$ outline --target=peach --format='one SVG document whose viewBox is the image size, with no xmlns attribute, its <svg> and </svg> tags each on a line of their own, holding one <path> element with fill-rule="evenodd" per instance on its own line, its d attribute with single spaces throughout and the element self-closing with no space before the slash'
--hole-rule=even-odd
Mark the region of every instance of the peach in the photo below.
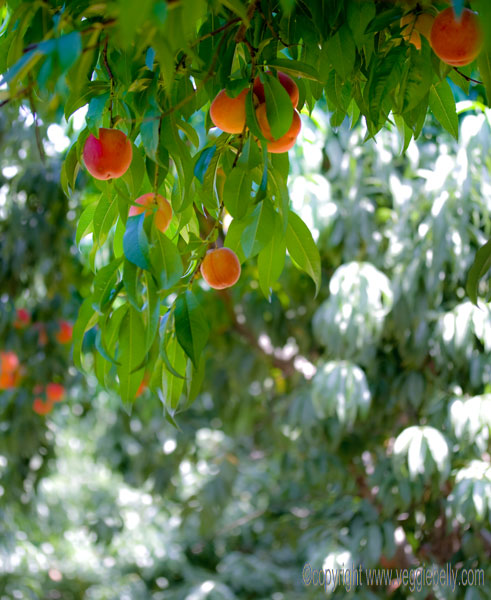
<svg viewBox="0 0 491 600">
<path fill-rule="evenodd" d="M 32 405 L 33 409 L 37 414 L 44 415 L 49 414 L 52 410 L 53 406 L 52 402 L 48 401 L 44 402 L 42 398 L 38 397 L 35 397 Z"/>
<path fill-rule="evenodd" d="M 267 118 L 266 108 L 266 104 L 262 103 L 256 110 L 256 114 L 259 125 L 264 137 L 268 140 L 267 145 L 268 151 L 272 153 L 280 153 L 285 152 L 292 148 L 301 129 L 301 121 L 298 113 L 295 109 L 294 111 L 292 123 L 287 133 L 278 139 L 273 138 Z"/>
<path fill-rule="evenodd" d="M 73 325 L 67 321 L 60 321 L 59 326 L 59 330 L 56 335 L 57 341 L 62 344 L 70 343 L 72 340 L 73 329 Z"/>
<path fill-rule="evenodd" d="M 17 356 L 14 352 L 10 351 L 0 352 L 0 371 L 3 373 L 12 374 L 18 371 L 20 364 L 19 360 Z"/>
<path fill-rule="evenodd" d="M 292 103 L 293 108 L 297 107 L 299 99 L 299 91 L 295 81 L 283 72 L 278 72 L 278 80 L 287 92 Z M 256 76 L 253 86 L 253 91 L 261 104 L 265 102 L 265 96 L 264 87 L 258 75 Z M 274 76 L 272 72 L 265 72 L 269 76 Z"/>
<path fill-rule="evenodd" d="M 46 384 L 46 395 L 47 401 L 52 403 L 55 402 L 60 402 L 64 400 L 65 394 L 65 389 L 63 385 L 54 383 Z"/>
<path fill-rule="evenodd" d="M 409 43 L 413 44 L 418 50 L 421 49 L 421 38 L 420 34 L 424 35 L 429 41 L 432 26 L 434 21 L 434 17 L 427 13 L 422 13 L 418 15 L 409 14 L 402 17 L 400 21 L 401 33 L 404 39 Z"/>
<path fill-rule="evenodd" d="M 129 217 L 144 213 L 146 215 L 155 213 L 155 225 L 163 234 L 167 229 L 170 223 L 172 216 L 172 208 L 168 200 L 159 194 L 151 193 L 146 193 L 135 200 L 136 204 L 141 206 L 131 205 L 129 212 Z"/>
<path fill-rule="evenodd" d="M 483 41 L 483 35 L 479 20 L 475 13 L 469 9 L 465 8 L 463 10 L 460 19 L 457 19 L 453 8 L 449 7 L 440 12 L 435 19 L 431 30 L 430 39 L 431 46 L 438 57 L 444 62 L 453 66 L 463 66 L 469 64 L 477 57 L 481 50 Z"/>
<path fill-rule="evenodd" d="M 90 174 L 97 179 L 104 180 L 118 178 L 122 176 L 128 169 L 131 163 L 132 157 L 132 145 L 125 133 L 115 129 L 99 128 L 99 139 L 92 134 L 90 134 L 85 143 L 83 151 L 83 159 L 86 167 Z"/>
<path fill-rule="evenodd" d="M 230 249 L 226 247 L 208 250 L 200 267 L 201 274 L 210 287 L 217 289 L 224 289 L 232 286 L 238 281 L 241 271 L 240 263 L 236 254 Z"/>
<path fill-rule="evenodd" d="M 20 308 L 22 309 L 17 309 L 16 313 L 17 315 L 16 319 L 13 324 L 16 329 L 22 329 L 28 326 L 30 322 L 30 314 L 27 310 Z"/>
<path fill-rule="evenodd" d="M 241 133 L 244 128 L 246 120 L 246 113 L 245 104 L 248 88 L 245 88 L 239 95 L 234 98 L 229 97 L 225 89 L 220 91 L 213 101 L 210 108 L 210 117 L 215 126 L 227 133 Z"/>
</svg>

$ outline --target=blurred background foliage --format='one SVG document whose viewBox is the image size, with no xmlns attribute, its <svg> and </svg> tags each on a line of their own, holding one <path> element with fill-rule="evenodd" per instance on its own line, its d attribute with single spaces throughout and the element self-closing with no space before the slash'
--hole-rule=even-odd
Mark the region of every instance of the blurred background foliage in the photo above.
<svg viewBox="0 0 491 600">
<path fill-rule="evenodd" d="M 309 118 L 303 114 L 302 142 L 292 152 L 289 185 L 293 206 L 312 230 L 323 259 L 323 288 L 315 300 L 313 282 L 288 262 L 269 304 L 258 288 L 256 263 L 249 260 L 237 285 L 231 291 L 202 293 L 201 301 L 213 331 L 205 351 L 206 366 L 203 389 L 190 409 L 178 415 L 178 428 L 164 419 L 161 401 L 147 389 L 127 414 L 117 396 L 101 389 L 93 372 L 83 377 L 71 366 L 69 350 L 54 341 L 58 320 L 73 320 L 87 288 L 90 256 L 75 244 L 74 226 L 85 202 L 81 190 L 68 201 L 59 184 L 60 154 L 52 141 L 73 133 L 74 117 L 65 129 L 34 132 L 31 111 L 7 109 L 0 116 L 0 276 L 0 349 L 16 351 L 25 367 L 21 386 L 0 393 L 0 598 L 119 600 L 290 600 L 321 596 L 322 590 L 302 585 L 302 567 L 307 560 L 316 568 L 343 564 L 400 568 L 451 563 L 454 568 L 484 569 L 486 583 L 491 578 L 491 473 L 489 445 L 491 422 L 491 316 L 489 305 L 472 306 L 464 291 L 467 272 L 477 250 L 491 235 L 490 110 L 461 103 L 459 144 L 427 119 L 423 137 L 402 156 L 398 130 L 384 130 L 366 144 L 364 126 L 332 128 L 322 101 Z M 331 593 L 335 598 L 489 598 L 489 585 L 483 587 L 411 591 L 403 587 L 339 588 Z M 69 397 L 45 417 L 32 412 L 33 386 L 50 381 L 65 384 Z M 17 308 L 29 310 L 31 323 L 19 331 L 14 325 Z M 35 323 L 43 323 L 48 337 L 41 344 Z M 489 299 L 489 286 L 484 278 L 480 292 Z M 88 335 L 86 351 L 94 346 Z M 40 143 L 46 158 L 39 160 Z"/>
</svg>

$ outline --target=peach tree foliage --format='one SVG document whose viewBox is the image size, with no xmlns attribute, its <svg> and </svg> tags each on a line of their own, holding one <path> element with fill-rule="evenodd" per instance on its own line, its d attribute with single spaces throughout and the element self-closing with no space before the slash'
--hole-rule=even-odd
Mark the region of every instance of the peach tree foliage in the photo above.
<svg viewBox="0 0 491 600">
<path fill-rule="evenodd" d="M 450 80 L 467 95 L 486 104 L 491 96 L 491 53 L 486 47 L 472 65 L 456 69 L 439 61 L 424 38 L 420 50 L 401 40 L 400 17 L 418 5 L 411 1 L 315 1 L 311 2 L 218 0 L 92 2 L 77 0 L 68 3 L 7 0 L 0 9 L 3 22 L 0 38 L 0 70 L 3 74 L 0 102 L 23 102 L 44 124 L 56 122 L 88 104 L 86 125 L 67 153 L 60 177 L 66 195 L 89 189 L 77 227 L 77 243 L 92 234 L 90 261 L 94 282 L 80 310 L 74 333 L 74 362 L 82 368 L 86 351 L 93 352 L 96 375 L 103 385 L 117 388 L 124 402 L 132 403 L 145 373 L 151 374 L 149 386 L 161 396 L 169 418 L 194 400 L 204 374 L 204 351 L 211 330 L 202 300 L 206 291 L 195 277 L 207 248 L 216 241 L 236 251 L 242 263 L 256 263 L 259 285 L 267 299 L 283 268 L 286 249 L 296 266 L 310 276 L 318 292 L 321 274 L 320 256 L 307 225 L 291 210 L 287 183 L 289 164 L 288 154 L 272 155 L 261 149 L 262 135 L 253 109 L 252 80 L 264 70 L 283 71 L 294 78 L 300 90 L 299 108 L 308 116 L 318 101 L 326 101 L 334 128 L 348 119 L 352 126 L 364 119 L 369 139 L 392 122 L 398 127 L 405 150 L 411 139 L 419 137 L 428 111 L 456 138 L 458 134 L 458 118 Z M 102 182 L 86 178 L 81 156 L 85 140 L 102 126 L 119 128 L 128 135 L 134 148 L 131 167 L 121 179 Z M 209 104 L 223 87 L 234 97 L 249 85 L 246 103 L 247 129 L 241 134 L 198 134 L 210 129 Z M 139 195 L 156 190 L 171 201 L 174 214 L 169 230 L 163 235 L 142 215 L 128 220 L 129 206 Z M 479 280 L 490 265 L 490 242 L 479 251 L 469 278 L 468 293 L 475 302 Z M 282 130 L 288 95 L 279 94 L 267 113 L 272 130 Z M 469 4 L 480 13 L 486 39 L 491 38 L 491 10 L 486 0 L 475 0 Z M 221 197 L 217 184 L 219 168 L 226 174 L 225 191 Z M 445 2 L 419 2 L 430 11 L 447 6 Z M 233 217 L 227 229 L 222 228 L 223 208 Z M 275 84 L 264 80 L 266 95 L 273 98 Z M 239 297 L 245 286 L 242 280 L 230 294 Z M 463 0 L 452 1 L 457 12 L 463 9 Z"/>
</svg>

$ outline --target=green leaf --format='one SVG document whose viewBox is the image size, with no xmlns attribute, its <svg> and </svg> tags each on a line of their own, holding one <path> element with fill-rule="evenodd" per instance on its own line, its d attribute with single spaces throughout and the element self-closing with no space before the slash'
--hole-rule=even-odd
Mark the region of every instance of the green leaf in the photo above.
<svg viewBox="0 0 491 600">
<path fill-rule="evenodd" d="M 243 231 L 247 224 L 247 220 L 241 220 L 233 219 L 229 225 L 227 233 L 224 242 L 224 246 L 234 251 L 234 252 L 238 257 L 240 264 L 244 263 L 246 259 L 242 246 L 241 239 Z"/>
<path fill-rule="evenodd" d="M 118 280 L 118 269 L 122 262 L 122 258 L 117 258 L 107 265 L 98 270 L 94 278 L 93 307 L 100 312 L 103 312 L 106 304 L 111 298 L 114 289 Z"/>
<path fill-rule="evenodd" d="M 72 192 L 75 188 L 76 178 L 80 168 L 80 165 L 78 161 L 76 144 L 73 144 L 67 154 L 63 163 L 62 168 L 61 179 L 65 181 L 65 185 L 62 186 L 66 195 L 69 196 L 69 191 L 71 187 Z"/>
<path fill-rule="evenodd" d="M 58 56 L 58 60 L 63 70 L 64 71 L 68 70 L 78 58 L 82 50 L 81 36 L 79 32 L 75 31 L 62 36 L 56 40 L 56 45 Z"/>
<path fill-rule="evenodd" d="M 253 97 L 251 90 L 246 96 L 246 100 L 245 104 L 246 108 L 246 123 L 252 134 L 261 140 L 266 141 L 259 126 L 256 115 Z"/>
<path fill-rule="evenodd" d="M 456 110 L 455 100 L 450 85 L 445 79 L 436 84 L 431 86 L 429 97 L 429 108 L 440 123 L 455 139 L 458 139 L 458 118 Z"/>
<path fill-rule="evenodd" d="M 125 260 L 123 270 L 123 282 L 127 297 L 130 303 L 138 310 L 140 310 L 140 304 L 138 296 L 138 267 L 133 263 L 128 260 Z"/>
<path fill-rule="evenodd" d="M 128 311 L 128 304 L 123 304 L 113 311 L 110 315 L 108 314 L 103 327 L 101 330 L 101 343 L 111 359 L 110 364 L 104 365 L 104 377 L 106 377 L 110 369 L 112 364 L 117 365 L 121 364 L 114 358 L 116 351 L 116 347 L 119 337 L 119 332 L 122 320 Z"/>
<path fill-rule="evenodd" d="M 152 272 L 159 283 L 161 289 L 165 290 L 170 288 L 177 283 L 183 274 L 183 266 L 181 256 L 177 248 L 167 236 L 156 229 L 153 244 L 150 250 L 150 259 Z"/>
<path fill-rule="evenodd" d="M 270 301 L 272 284 L 276 282 L 280 276 L 284 266 L 286 250 L 286 244 L 281 225 L 280 219 L 276 219 L 273 234 L 270 241 L 260 252 L 258 256 L 258 265 L 259 283 L 262 291 L 266 298 Z"/>
<path fill-rule="evenodd" d="M 372 565 L 378 564 L 382 551 L 383 544 L 383 540 L 382 533 L 377 523 L 373 523 L 368 526 L 367 533 L 367 551 Z"/>
<path fill-rule="evenodd" d="M 347 15 L 348 23 L 357 47 L 361 47 L 365 39 L 365 32 L 368 25 L 375 16 L 376 12 L 376 8 L 374 3 L 357 0 L 351 0 L 348 4 Z"/>
<path fill-rule="evenodd" d="M 465 4 L 464 0 L 452 0 L 452 3 L 457 19 L 459 18 L 461 14 Z"/>
<path fill-rule="evenodd" d="M 95 210 L 93 218 L 93 224 L 95 239 L 99 245 L 105 244 L 104 243 L 110 230 L 116 221 L 118 214 L 118 210 L 117 195 L 110 196 L 106 194 L 102 194 Z"/>
<path fill-rule="evenodd" d="M 125 230 L 125 226 L 122 220 L 119 218 L 117 222 L 114 234 L 113 241 L 113 248 L 114 256 L 118 258 L 124 255 L 123 243 L 123 239 Z"/>
<path fill-rule="evenodd" d="M 206 361 L 203 353 L 200 357 L 198 368 L 193 365 L 192 361 L 188 361 L 186 370 L 187 390 L 186 404 L 181 408 L 186 409 L 190 407 L 198 395 L 202 387 L 205 373 L 205 367 Z"/>
<path fill-rule="evenodd" d="M 387 55 L 382 57 L 376 56 L 372 59 L 370 69 L 369 78 L 364 90 L 364 98 L 369 110 L 369 115 L 377 127 L 380 127 L 390 111 L 390 105 L 387 107 L 387 100 L 390 96 L 391 92 L 398 86 L 401 80 L 401 72 L 402 66 L 405 60 L 405 48 L 400 46 L 392 49 Z M 359 107 L 363 113 L 362 106 Z"/>
<path fill-rule="evenodd" d="M 238 164 L 229 174 L 225 181 L 223 194 L 225 206 L 232 217 L 240 219 L 244 217 L 248 212 L 252 200 L 251 196 L 253 176 L 250 170 L 246 167 L 240 167 Z"/>
<path fill-rule="evenodd" d="M 253 140 L 252 136 L 249 136 L 244 144 L 242 151 L 237 162 L 237 166 L 246 167 L 250 170 L 254 169 L 262 164 L 262 158 L 260 149 L 258 145 L 255 140 Z M 272 157 L 287 156 L 288 158 L 288 153 L 281 154 L 273 154 Z"/>
<path fill-rule="evenodd" d="M 174 332 L 172 328 L 172 325 L 174 321 L 172 317 L 173 313 L 173 310 L 168 310 L 162 317 L 160 323 L 160 345 L 159 347 L 160 355 L 165 365 L 166 369 L 176 377 L 180 378 L 184 378 L 185 376 L 176 371 L 171 363 L 167 353 L 167 348 L 170 338 L 174 336 Z"/>
<path fill-rule="evenodd" d="M 197 148 L 198 148 L 200 144 L 200 140 L 198 134 L 193 126 L 189 123 L 183 120 L 178 120 L 176 124 L 179 129 L 184 132 L 189 141 Z"/>
<path fill-rule="evenodd" d="M 159 139 L 160 111 L 157 109 L 152 107 L 146 111 L 140 128 L 140 132 L 142 143 L 147 155 L 155 162 Z"/>
<path fill-rule="evenodd" d="M 103 114 L 110 96 L 108 92 L 94 97 L 90 100 L 86 117 L 86 122 L 90 132 L 97 137 L 99 129 L 102 125 Z"/>
<path fill-rule="evenodd" d="M 143 156 L 142 151 L 133 144 L 132 143 L 133 154 L 131 163 L 129 168 L 121 178 L 127 185 L 131 197 L 136 198 L 142 184 L 145 172 L 145 162 Z M 115 183 L 119 183 L 118 179 Z M 151 183 L 153 186 L 153 181 Z"/>
<path fill-rule="evenodd" d="M 177 377 L 171 372 L 164 370 L 162 374 L 163 391 L 166 405 L 171 408 L 173 412 L 177 409 L 184 385 L 185 380 L 182 376 Z M 166 354 L 174 372 L 185 372 L 186 366 L 186 356 L 175 335 L 172 335 L 169 341 L 166 350 Z"/>
<path fill-rule="evenodd" d="M 322 79 L 316 69 L 307 63 L 301 61 L 278 58 L 267 61 L 267 66 L 277 69 L 287 74 L 304 79 L 307 79 L 315 81 L 322 82 Z"/>
<path fill-rule="evenodd" d="M 246 223 L 241 236 L 241 242 L 243 251 L 246 258 L 249 258 L 258 254 L 265 245 L 270 241 L 271 233 L 275 226 L 275 220 L 277 217 L 270 200 L 266 199 L 258 204 L 251 215 L 245 219 Z"/>
<path fill-rule="evenodd" d="M 80 217 L 77 225 L 76 236 L 76 244 L 79 245 L 82 238 L 89 233 L 93 232 L 93 220 L 94 214 L 98 203 L 91 203 L 85 208 Z"/>
<path fill-rule="evenodd" d="M 213 146 L 206 148 L 199 154 L 194 167 L 194 174 L 197 179 L 203 184 L 205 175 L 212 159 L 216 152 L 218 146 L 214 145 Z"/>
<path fill-rule="evenodd" d="M 148 352 L 153 343 L 158 330 L 160 314 L 160 300 L 155 283 L 150 273 L 145 271 L 143 275 L 146 288 L 146 301 L 143 307 L 143 316 L 145 321 L 146 331 L 146 341 L 145 346 L 146 352 Z"/>
<path fill-rule="evenodd" d="M 130 306 L 127 312 L 122 319 L 119 331 L 119 347 L 117 359 L 120 364 L 117 370 L 119 381 L 119 390 L 122 401 L 127 403 L 133 400 L 141 382 L 143 374 L 143 369 L 136 370 L 141 363 L 145 355 L 145 330 L 141 315 L 133 306 Z"/>
<path fill-rule="evenodd" d="M 175 303 L 175 325 L 177 338 L 180 344 L 195 366 L 197 367 L 200 355 L 203 350 L 209 335 L 209 327 L 204 313 L 196 298 L 190 290 L 179 295 Z"/>
<path fill-rule="evenodd" d="M 264 87 L 266 106 L 266 114 L 273 138 L 278 139 L 287 133 L 292 123 L 293 117 L 293 107 L 289 95 L 278 79 L 271 75 L 261 75 L 261 79 L 263 83 Z"/>
<path fill-rule="evenodd" d="M 286 246 L 290 256 L 296 265 L 310 276 L 314 282 L 316 287 L 316 296 L 320 288 L 321 276 L 321 265 L 319 252 L 312 237 L 310 230 L 297 214 L 291 211 L 289 215 L 286 236 Z"/>
<path fill-rule="evenodd" d="M 73 333 L 73 358 L 74 364 L 78 369 L 82 369 L 82 345 L 85 332 L 96 324 L 98 315 L 93 306 L 93 296 L 89 295 L 83 302 L 81 306 L 76 320 L 74 324 Z"/>
<path fill-rule="evenodd" d="M 477 63 L 480 75 L 480 77 L 483 82 L 486 91 L 487 101 L 487 105 L 491 108 L 491 50 L 485 48 L 480 54 L 477 59 Z"/>
<path fill-rule="evenodd" d="M 124 253 L 127 259 L 143 269 L 149 269 L 149 252 L 148 241 L 143 227 L 145 212 L 138 215 L 129 217 L 126 224 L 126 230 L 123 239 L 123 243 Z"/>
<path fill-rule="evenodd" d="M 327 52 L 330 62 L 340 77 L 344 79 L 348 78 L 353 70 L 355 62 L 355 46 L 353 37 L 346 23 L 327 41 Z"/>
<path fill-rule="evenodd" d="M 491 267 L 491 240 L 490 240 L 480 248 L 477 252 L 473 263 L 470 269 L 467 277 L 466 288 L 467 293 L 471 301 L 477 306 L 477 298 L 479 281 Z"/>
</svg>

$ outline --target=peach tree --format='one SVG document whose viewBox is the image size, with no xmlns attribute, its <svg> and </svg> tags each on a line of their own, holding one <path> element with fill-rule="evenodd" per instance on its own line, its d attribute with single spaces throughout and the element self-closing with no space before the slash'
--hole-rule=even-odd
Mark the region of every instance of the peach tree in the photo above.
<svg viewBox="0 0 491 600">
<path fill-rule="evenodd" d="M 1 6 L 0 63 L 0 103 L 19 103 L 31 110 L 37 132 L 50 123 L 57 123 L 87 106 L 85 125 L 66 154 L 61 173 L 63 191 L 82 205 L 75 239 L 87 257 L 93 276 L 92 287 L 85 295 L 74 330 L 74 362 L 78 368 L 93 364 L 100 384 L 118 390 L 123 401 L 129 405 L 147 384 L 161 399 L 169 419 L 194 401 L 204 376 L 204 350 L 210 334 L 210 323 L 219 316 L 211 312 L 203 297 L 214 293 L 199 278 L 208 249 L 225 247 L 232 251 L 242 265 L 252 265 L 262 293 L 269 300 L 282 272 L 287 251 L 293 263 L 313 280 L 313 294 L 320 289 L 321 259 L 309 228 L 292 209 L 287 184 L 290 168 L 287 149 L 298 132 L 297 112 L 305 124 L 317 103 L 327 103 L 332 128 L 364 121 L 367 138 L 374 138 L 382 128 L 397 126 L 403 151 L 420 135 L 428 112 L 455 138 L 458 134 L 456 92 L 488 106 L 491 98 L 491 9 L 487 0 L 470 1 L 480 33 L 471 41 L 482 40 L 463 61 L 436 49 L 434 27 L 414 44 L 412 33 L 422 12 L 432 18 L 448 9 L 448 2 L 330 0 L 306 3 L 289 0 L 152 0 L 91 3 L 85 0 L 71 2 L 6 0 Z M 104 177 L 91 177 L 98 170 L 90 164 L 99 151 L 96 143 L 107 129 L 123 133 L 129 162 L 121 168 L 122 151 L 115 149 Z M 468 296 L 476 302 L 480 279 L 491 265 L 490 241 L 479 250 L 468 277 Z M 240 127 L 228 133 L 212 127 L 218 123 L 209 109 L 223 92 L 228 100 L 223 111 L 233 113 L 238 105 Z M 157 227 L 158 203 L 136 210 L 145 194 L 162 197 L 173 209 L 166 228 Z M 224 304 L 231 307 L 244 291 L 243 276 L 233 288 L 217 293 Z M 464 23 L 469 11 L 463 0 L 453 0 L 453 22 Z M 288 76 L 299 92 L 294 101 L 282 79 Z M 288 134 L 291 138 L 287 145 L 271 146 Z M 442 41 L 446 53 L 451 40 Z"/>
</svg>

